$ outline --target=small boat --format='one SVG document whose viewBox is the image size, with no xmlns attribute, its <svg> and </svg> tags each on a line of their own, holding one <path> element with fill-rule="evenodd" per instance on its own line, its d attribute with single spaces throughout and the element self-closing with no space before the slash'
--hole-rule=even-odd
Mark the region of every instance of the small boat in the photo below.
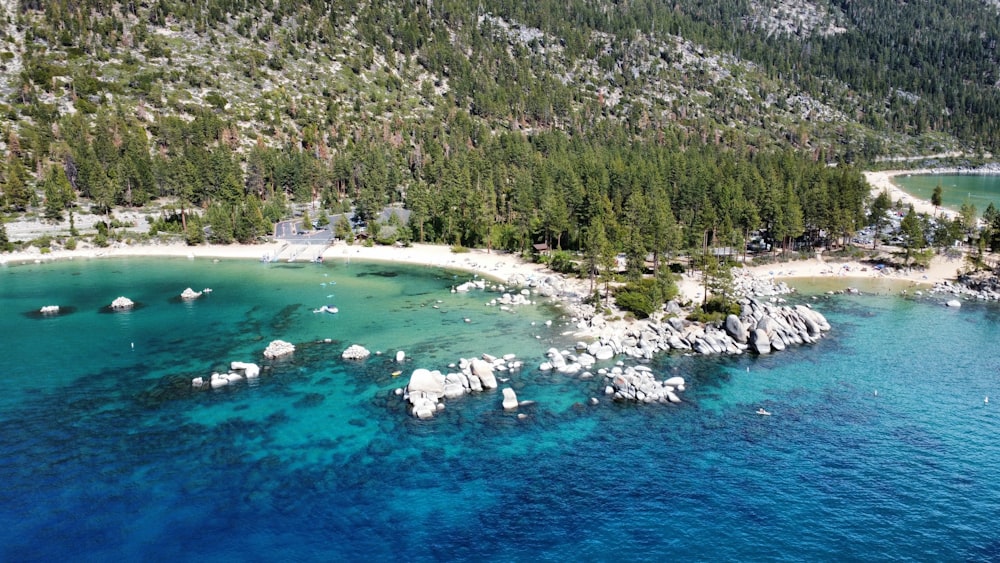
<svg viewBox="0 0 1000 563">
<path fill-rule="evenodd" d="M 756 412 L 756 414 L 767 416 L 771 416 L 772 413 L 771 413 L 767 411 L 763 408 L 759 408 Z"/>
<path fill-rule="evenodd" d="M 314 309 L 313 313 L 326 313 L 335 314 L 339 312 L 339 308 L 332 306 L 324 305 L 318 309 Z"/>
<path fill-rule="evenodd" d="M 392 377 L 398 377 L 400 374 L 401 376 L 402 371 L 398 370 L 394 372 L 391 373 Z"/>
</svg>

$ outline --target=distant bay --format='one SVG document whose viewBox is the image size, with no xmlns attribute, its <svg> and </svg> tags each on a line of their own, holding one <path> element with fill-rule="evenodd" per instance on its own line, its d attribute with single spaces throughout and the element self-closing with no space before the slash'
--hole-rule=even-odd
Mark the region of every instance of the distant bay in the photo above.
<svg viewBox="0 0 1000 563">
<path fill-rule="evenodd" d="M 975 205 L 977 212 L 981 215 L 991 202 L 1000 210 L 1000 175 L 982 174 L 916 174 L 895 176 L 891 179 L 901 189 L 912 196 L 929 202 L 936 186 L 940 185 L 942 189 L 942 206 L 957 212 L 966 201 Z"/>
</svg>

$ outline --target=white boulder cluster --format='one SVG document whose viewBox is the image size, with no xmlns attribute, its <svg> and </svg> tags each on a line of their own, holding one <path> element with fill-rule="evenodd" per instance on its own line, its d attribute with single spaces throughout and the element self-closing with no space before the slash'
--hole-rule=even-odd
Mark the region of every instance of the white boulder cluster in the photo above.
<svg viewBox="0 0 1000 563">
<path fill-rule="evenodd" d="M 742 268 L 732 268 L 733 280 L 733 289 L 736 295 L 743 297 L 769 297 L 789 294 L 795 292 L 794 288 L 789 287 L 784 281 L 776 282 L 771 279 L 763 278 L 756 276 L 749 271 Z"/>
<path fill-rule="evenodd" d="M 266 348 L 263 353 L 264 356 L 269 359 L 273 359 L 288 355 L 294 352 L 295 346 L 291 343 L 280 340 L 273 340 Z"/>
<path fill-rule="evenodd" d="M 500 298 L 491 300 L 487 305 L 494 306 L 500 306 L 504 308 L 512 306 L 530 305 L 535 303 L 530 298 L 530 290 L 526 289 L 522 289 L 521 291 L 513 294 L 505 291 Z"/>
<path fill-rule="evenodd" d="M 754 353 L 767 354 L 773 351 L 781 351 L 789 346 L 816 342 L 824 333 L 829 331 L 831 327 L 823 315 L 804 305 L 798 305 L 794 307 L 779 306 L 750 299 L 744 301 L 741 315 L 737 320 L 734 315 L 727 319 L 726 324 L 727 331 L 734 341 L 740 344 L 744 334 Z"/>
<path fill-rule="evenodd" d="M 587 321 L 581 321 L 577 328 L 597 329 L 595 342 L 587 346 L 587 353 L 600 360 L 620 355 L 641 359 L 652 359 L 656 353 L 670 351 L 694 352 L 705 355 L 716 354 L 740 354 L 748 350 L 760 354 L 783 350 L 788 346 L 816 342 L 831 327 L 822 314 L 804 305 L 794 307 L 752 299 L 743 299 L 741 316 L 730 315 L 720 327 L 692 322 L 675 316 L 662 321 L 650 321 L 625 327 L 605 323 L 598 315 Z M 559 369 L 556 363 L 552 369 Z"/>
<path fill-rule="evenodd" d="M 213 390 L 245 379 L 250 380 L 258 378 L 260 374 L 260 368 L 257 364 L 234 361 L 230 365 L 230 371 L 225 373 L 212 373 L 207 383 Z M 201 377 L 192 379 L 192 387 L 201 388 L 206 385 L 205 379 Z"/>
<path fill-rule="evenodd" d="M 645 403 L 680 403 L 681 401 L 677 393 L 685 390 L 685 381 L 683 377 L 675 376 L 662 381 L 656 380 L 651 369 L 645 366 L 616 366 L 610 370 L 600 370 L 610 380 L 609 384 L 605 389 L 605 395 L 612 396 L 615 400 Z"/>
<path fill-rule="evenodd" d="M 575 298 L 582 297 L 559 275 L 526 276 L 522 274 L 514 274 L 508 279 L 507 286 L 525 288 L 520 292 L 524 295 L 524 289 L 530 289 L 534 293 L 543 297 L 552 297 Z M 502 286 L 498 289 L 505 290 Z"/>
<path fill-rule="evenodd" d="M 127 310 L 132 309 L 135 305 L 133 301 L 126 297 L 120 296 L 112 301 L 110 305 L 112 310 Z"/>
<path fill-rule="evenodd" d="M 486 288 L 486 280 L 482 279 L 475 279 L 461 284 L 453 288 L 452 291 L 453 293 L 460 292 L 468 292 L 477 289 L 482 290 Z"/>
<path fill-rule="evenodd" d="M 523 365 L 513 353 L 499 358 L 485 354 L 479 359 L 461 359 L 450 367 L 458 369 L 443 375 L 442 371 L 420 368 L 413 370 L 407 387 L 397 389 L 396 393 L 409 403 L 411 414 L 420 419 L 431 418 L 436 412 L 445 408 L 444 399 L 456 399 L 468 394 L 495 389 L 499 386 L 496 372 L 518 371 Z M 513 390 L 504 388 L 503 408 L 508 410 L 517 408 L 519 404 Z"/>
<path fill-rule="evenodd" d="M 348 360 L 361 360 L 370 356 L 372 352 L 361 346 L 356 344 L 350 346 L 342 352 L 342 358 Z"/>
<path fill-rule="evenodd" d="M 551 347 L 546 354 L 548 360 L 543 362 L 539 366 L 539 371 L 554 371 L 569 375 L 573 375 L 590 368 L 599 360 L 611 359 L 614 355 L 611 346 L 603 342 L 599 341 L 588 345 L 578 342 L 577 349 L 581 351 L 575 354 L 568 351 L 561 351 Z"/>
<path fill-rule="evenodd" d="M 1000 283 L 995 279 L 978 280 L 969 278 L 963 281 L 954 282 L 944 281 L 936 283 L 930 291 L 933 294 L 942 294 L 952 296 L 956 298 L 961 297 L 972 300 L 983 301 L 1000 301 Z M 950 307 L 954 307 L 962 305 L 958 299 L 952 299 L 945 303 Z"/>
</svg>

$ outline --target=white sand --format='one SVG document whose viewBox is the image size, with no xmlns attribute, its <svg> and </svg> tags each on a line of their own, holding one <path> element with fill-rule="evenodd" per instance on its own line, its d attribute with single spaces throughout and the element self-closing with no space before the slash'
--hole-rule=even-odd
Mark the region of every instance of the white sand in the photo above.
<svg viewBox="0 0 1000 563">
<path fill-rule="evenodd" d="M 471 249 L 467 252 L 453 253 L 450 247 L 441 245 L 417 244 L 407 247 L 351 245 L 340 243 L 328 248 L 323 254 L 324 260 L 344 261 L 354 259 L 400 263 L 461 269 L 478 273 L 498 280 L 505 281 L 515 274 L 530 276 L 549 275 L 553 274 L 543 265 L 526 262 L 517 255 L 494 250 L 488 253 L 485 249 Z"/>
<path fill-rule="evenodd" d="M 453 253 L 449 246 L 422 244 L 415 244 L 409 247 L 349 245 L 341 242 L 325 249 L 323 255 L 324 261 L 344 261 L 354 259 L 369 261 L 379 261 L 452 268 L 473 272 L 504 282 L 516 273 L 528 277 L 553 274 L 544 265 L 527 262 L 516 255 L 497 251 L 488 252 L 484 249 L 474 249 L 461 253 Z M 283 242 L 255 245 L 210 245 L 188 246 L 182 243 L 131 245 L 120 244 L 105 248 L 87 247 L 71 251 L 60 250 L 45 254 L 36 249 L 0 255 L 0 263 L 14 264 L 39 263 L 55 260 L 74 259 L 95 259 L 132 256 L 244 259 L 260 260 L 265 255 L 274 256 L 288 245 Z M 304 260 L 317 254 L 320 250 L 319 246 L 304 251 L 299 259 Z M 574 283 L 578 283 L 581 291 L 589 290 L 589 280 L 569 279 Z"/>
<path fill-rule="evenodd" d="M 423 244 L 401 247 L 350 245 L 339 243 L 323 251 L 324 260 L 333 262 L 351 260 L 379 261 L 459 269 L 472 272 L 504 282 L 515 274 L 538 277 L 553 274 L 543 265 L 524 261 L 516 254 L 475 248 L 463 253 L 453 253 L 448 246 Z M 72 251 L 60 250 L 43 255 L 36 249 L 0 255 L 0 264 L 38 263 L 66 259 L 95 259 L 131 256 L 158 256 L 258 260 L 265 255 L 273 256 L 286 246 L 284 242 L 255 245 L 212 245 L 188 246 L 182 243 L 135 245 L 117 245 L 106 248 L 82 248 Z M 957 270 L 963 265 L 961 260 L 935 256 L 928 269 L 885 273 L 858 262 L 828 262 L 815 259 L 748 267 L 758 277 L 794 280 L 796 278 L 843 279 L 847 288 L 850 279 L 863 278 L 893 279 L 923 284 L 931 284 L 956 277 Z M 681 301 L 701 302 L 704 294 L 700 272 L 682 275 L 678 283 Z M 590 287 L 589 279 L 565 278 L 576 286 L 579 293 L 586 293 Z M 302 256 L 316 254 L 308 252 Z"/>
<path fill-rule="evenodd" d="M 902 201 L 904 206 L 912 204 L 916 212 L 936 216 L 951 218 L 958 216 L 957 212 L 941 207 L 937 208 L 929 201 L 913 197 L 902 190 L 893 180 L 895 176 L 921 174 L 940 174 L 959 173 L 959 169 L 930 169 L 883 171 L 875 172 L 864 172 L 864 176 L 872 187 L 872 198 L 887 190 L 893 202 Z"/>
<path fill-rule="evenodd" d="M 816 258 L 805 260 L 747 267 L 753 274 L 762 278 L 783 279 L 793 286 L 795 279 L 809 278 L 814 279 L 842 279 L 846 288 L 851 280 L 867 278 L 899 281 L 931 285 L 935 283 L 956 278 L 958 270 L 964 266 L 963 259 L 936 255 L 932 259 L 928 268 L 924 269 L 892 270 L 879 270 L 870 265 L 855 261 L 844 262 L 824 261 Z"/>
</svg>

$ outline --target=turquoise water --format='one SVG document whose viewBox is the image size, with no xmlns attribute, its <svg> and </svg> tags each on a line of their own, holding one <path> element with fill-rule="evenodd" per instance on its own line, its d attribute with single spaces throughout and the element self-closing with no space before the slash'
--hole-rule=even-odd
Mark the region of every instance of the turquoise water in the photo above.
<svg viewBox="0 0 1000 563">
<path fill-rule="evenodd" d="M 984 212 L 991 202 L 1000 210 L 1000 175 L 965 175 L 943 174 L 927 174 L 923 175 L 903 175 L 894 177 L 893 182 L 906 192 L 918 198 L 930 201 L 935 188 L 940 184 L 942 188 L 942 206 L 958 212 L 966 200 L 974 205 L 980 215 Z"/>
<path fill-rule="evenodd" d="M 994 560 L 1000 557 L 998 411 L 1000 407 L 999 308 L 969 304 L 958 310 L 892 296 L 839 296 L 814 301 L 836 328 L 819 344 L 764 358 L 661 357 L 652 365 L 659 374 L 683 374 L 691 383 L 678 406 L 586 405 L 588 397 L 601 396 L 602 382 L 535 371 L 547 347 L 568 345 L 566 320 L 549 308 L 526 308 L 510 314 L 485 306 L 490 294 L 451 294 L 449 288 L 468 274 L 376 264 L 270 265 L 242 262 L 131 259 L 0 267 L 0 332 L 3 336 L 5 393 L 0 398 L 0 559 L 9 561 L 202 560 L 737 560 Z M 528 364 L 509 381 L 522 399 L 536 400 L 524 421 L 501 411 L 498 392 L 455 400 L 432 421 L 412 420 L 392 390 L 406 382 L 392 376 L 396 349 L 407 351 L 406 376 L 413 367 L 442 368 L 462 355 L 517 352 Z M 268 368 L 254 385 L 239 384 L 213 391 L 190 389 L 190 378 L 223 368 L 232 360 L 258 361 Z M 300 345 L 288 361 L 262 362 L 259 352 L 275 337 Z M 339 352 L 354 342 L 385 353 L 362 362 L 343 362 Z M 116 296 L 125 294 L 143 306 L 127 314 L 100 312 Z M 76 308 L 65 316 L 41 319 L 30 312 L 50 302 Z M 172 298 L 187 286 L 215 290 L 192 304 Z M 340 307 L 339 315 L 315 315 L 311 309 L 327 303 Z M 773 417 L 754 415 L 762 405 Z"/>
</svg>

